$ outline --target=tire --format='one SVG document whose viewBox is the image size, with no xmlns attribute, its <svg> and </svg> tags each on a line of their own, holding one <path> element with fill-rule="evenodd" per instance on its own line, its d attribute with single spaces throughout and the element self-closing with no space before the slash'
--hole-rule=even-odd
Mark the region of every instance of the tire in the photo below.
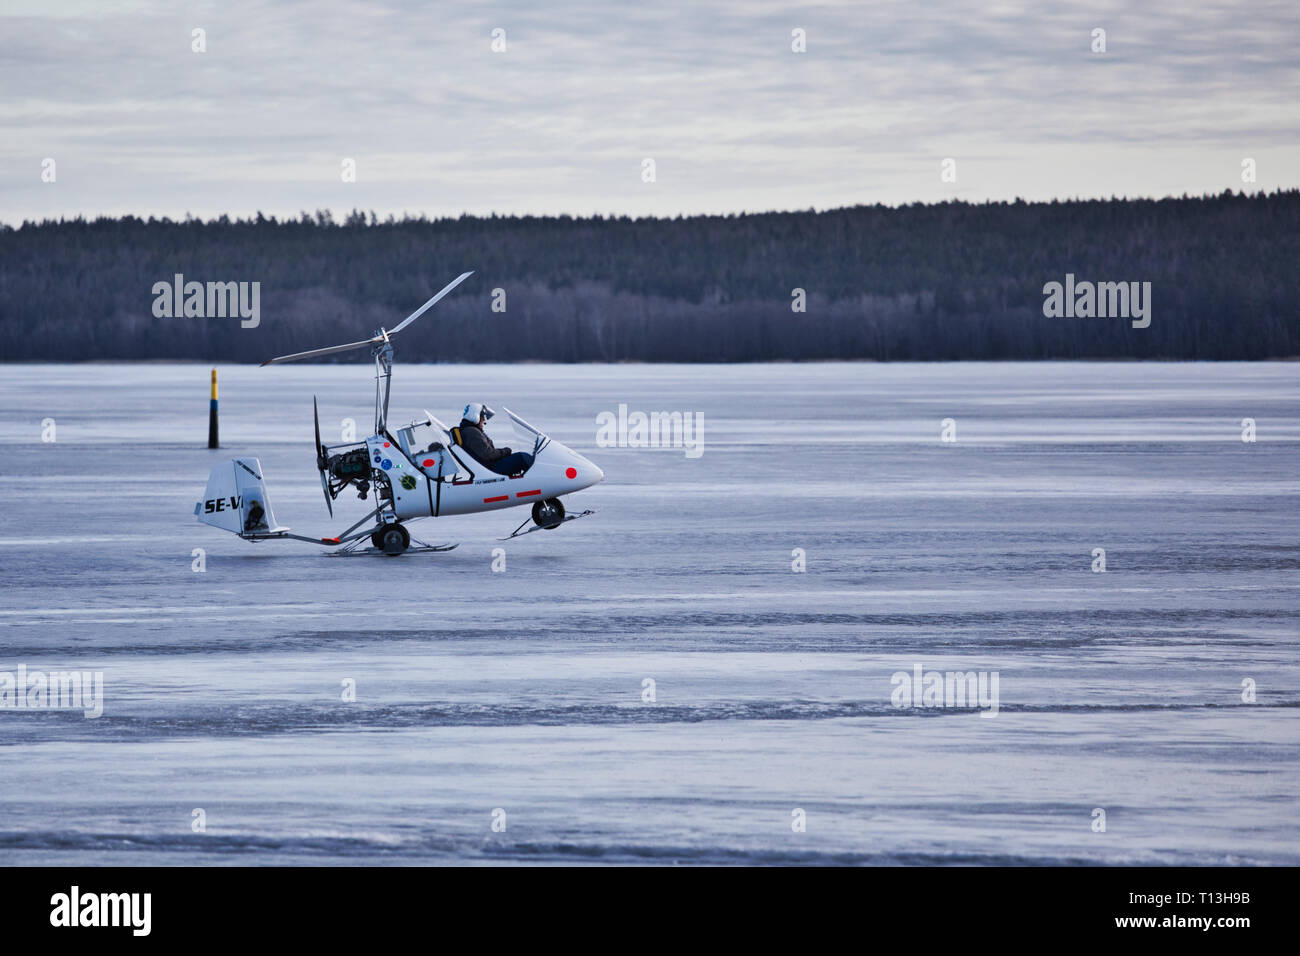
<svg viewBox="0 0 1300 956">
<path fill-rule="evenodd" d="M 561 501 L 557 497 L 534 503 L 532 510 L 532 516 L 535 524 L 547 530 L 552 530 L 559 527 L 563 522 L 565 515 L 565 510 Z"/>
<path fill-rule="evenodd" d="M 371 536 L 372 543 L 376 549 L 393 556 L 400 555 L 410 546 L 410 534 L 401 524 L 393 523 L 376 530 Z"/>
</svg>

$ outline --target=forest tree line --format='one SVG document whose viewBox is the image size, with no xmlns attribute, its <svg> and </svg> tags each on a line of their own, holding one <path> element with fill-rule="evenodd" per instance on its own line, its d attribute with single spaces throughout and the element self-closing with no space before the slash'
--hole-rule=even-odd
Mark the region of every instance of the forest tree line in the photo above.
<svg viewBox="0 0 1300 956">
<path fill-rule="evenodd" d="M 401 336 L 401 361 L 711 362 L 835 359 L 905 360 L 1155 358 L 1184 359 L 1256 359 L 1300 356 L 1300 190 L 1163 199 L 866 206 L 819 211 L 666 218 L 479 217 L 379 219 L 356 210 L 339 222 L 326 210 L 292 219 L 78 219 L 0 226 L 0 358 L 12 361 L 159 359 L 245 362 L 364 338 L 381 326 L 392 327 L 462 270 L 477 273 Z M 1044 316 L 1044 286 L 1069 275 L 1091 282 L 1151 282 L 1151 325 L 1138 329 L 1122 318 Z M 185 281 L 260 283 L 259 322 L 248 329 L 236 318 L 157 316 L 155 284 Z"/>
</svg>

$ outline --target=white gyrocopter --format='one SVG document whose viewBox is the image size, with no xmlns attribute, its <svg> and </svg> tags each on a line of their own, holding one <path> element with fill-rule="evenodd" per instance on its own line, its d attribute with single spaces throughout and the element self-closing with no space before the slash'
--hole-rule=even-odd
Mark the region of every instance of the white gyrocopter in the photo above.
<svg viewBox="0 0 1300 956">
<path fill-rule="evenodd" d="M 281 356 L 261 363 L 265 366 L 371 347 L 376 366 L 375 432 L 363 441 L 327 446 L 322 442 L 314 397 L 316 463 L 329 512 L 333 517 L 332 503 L 346 487 L 354 487 L 363 501 L 373 489 L 376 508 L 337 537 L 319 538 L 295 534 L 275 521 L 258 458 L 236 458 L 212 468 L 203 499 L 194 508 L 198 521 L 233 533 L 246 540 L 294 539 L 336 548 L 333 554 L 428 552 L 452 550 L 456 545 L 427 545 L 412 538 L 404 523 L 420 518 L 491 512 L 521 505 L 532 505 L 531 528 L 527 518 L 504 540 L 590 515 L 591 511 L 567 515 L 560 497 L 591 487 L 605 478 L 603 472 L 589 460 L 538 430 L 510 410 L 502 407 L 533 461 L 513 474 L 499 474 L 473 457 L 462 444 L 459 426 L 449 428 L 426 410 L 423 418 L 390 432 L 387 422 L 393 353 L 390 337 L 407 327 L 472 274 L 464 272 L 393 329 L 380 329 L 368 340 Z M 487 417 L 495 413 L 483 405 Z"/>
</svg>

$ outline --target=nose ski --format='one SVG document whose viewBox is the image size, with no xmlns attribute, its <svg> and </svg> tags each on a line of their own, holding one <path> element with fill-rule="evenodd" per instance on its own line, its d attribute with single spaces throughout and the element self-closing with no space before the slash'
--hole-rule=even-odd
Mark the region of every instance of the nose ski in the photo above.
<svg viewBox="0 0 1300 956">
<path fill-rule="evenodd" d="M 597 513 L 589 509 L 579 513 L 566 515 L 562 503 L 557 499 L 549 499 L 545 501 L 534 504 L 531 517 L 523 522 L 509 535 L 497 540 L 506 541 L 540 530 L 555 530 L 566 522 L 575 520 Z M 531 520 L 533 526 L 525 528 Z"/>
</svg>

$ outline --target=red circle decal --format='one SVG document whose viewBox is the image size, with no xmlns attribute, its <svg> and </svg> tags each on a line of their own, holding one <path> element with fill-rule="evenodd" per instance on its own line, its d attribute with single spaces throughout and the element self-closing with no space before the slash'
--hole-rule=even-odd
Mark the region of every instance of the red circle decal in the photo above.
<svg viewBox="0 0 1300 956">
<path fill-rule="evenodd" d="M 384 448 L 388 448 L 390 447 L 390 443 L 388 442 L 384 442 L 383 445 Z"/>
<path fill-rule="evenodd" d="M 432 459 L 425 459 L 422 463 L 422 467 L 432 467 L 437 463 Z"/>
<path fill-rule="evenodd" d="M 575 479 L 577 476 L 577 470 L 572 467 L 567 468 L 565 473 L 567 478 L 571 479 Z"/>
</svg>

